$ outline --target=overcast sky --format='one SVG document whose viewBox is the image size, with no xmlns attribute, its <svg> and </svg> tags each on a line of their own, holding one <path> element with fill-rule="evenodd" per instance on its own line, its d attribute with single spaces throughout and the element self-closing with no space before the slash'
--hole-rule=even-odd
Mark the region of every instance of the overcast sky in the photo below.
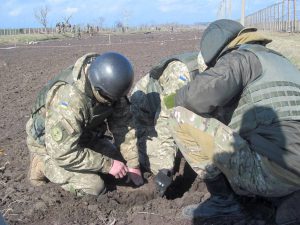
<svg viewBox="0 0 300 225">
<path fill-rule="evenodd" d="M 200 22 L 209 22 L 218 19 L 218 11 L 221 0 L 86 0 L 0 0 L 0 28 L 13 28 L 36 27 L 40 27 L 34 16 L 34 10 L 39 9 L 44 6 L 48 6 L 49 10 L 48 22 L 49 26 L 53 26 L 64 18 L 72 16 L 70 20 L 71 24 L 78 24 L 82 25 L 91 24 L 96 24 L 100 17 L 104 17 L 104 26 L 113 26 L 118 21 L 126 22 L 129 26 L 135 26 L 145 24 L 152 24 L 169 23 L 192 24 Z M 246 15 L 275 3 L 279 0 L 246 0 Z M 241 12 L 241 0 L 232 0 L 232 19 L 239 19 Z"/>
</svg>

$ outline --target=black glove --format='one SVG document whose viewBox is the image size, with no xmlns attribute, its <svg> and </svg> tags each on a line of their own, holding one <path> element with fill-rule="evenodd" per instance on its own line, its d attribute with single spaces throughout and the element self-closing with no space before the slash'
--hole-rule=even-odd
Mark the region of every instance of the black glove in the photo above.
<svg viewBox="0 0 300 225">
<path fill-rule="evenodd" d="M 167 189 L 171 184 L 173 180 L 173 172 L 171 170 L 165 169 L 161 169 L 163 170 L 159 170 L 158 174 L 156 175 L 154 179 L 158 193 L 160 197 L 163 197 Z"/>
</svg>

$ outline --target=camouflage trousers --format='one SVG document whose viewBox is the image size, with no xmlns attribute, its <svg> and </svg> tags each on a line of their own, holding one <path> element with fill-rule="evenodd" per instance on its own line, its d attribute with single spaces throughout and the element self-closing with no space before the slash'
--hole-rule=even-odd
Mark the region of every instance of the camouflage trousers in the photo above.
<svg viewBox="0 0 300 225">
<path fill-rule="evenodd" d="M 170 115 L 169 111 L 161 100 L 162 96 L 158 87 L 156 91 L 148 91 L 148 87 L 152 82 L 148 74 L 138 81 L 133 89 L 131 97 L 131 109 L 134 119 L 136 131 L 138 149 L 139 157 L 139 161 L 142 166 L 156 175 L 160 169 L 173 169 L 174 165 L 176 150 L 177 148 L 168 127 L 168 120 Z M 157 100 L 156 104 L 150 101 L 151 98 Z M 155 116 L 152 115 L 153 111 L 155 111 Z M 172 83 L 175 85 L 178 83 L 174 82 Z"/>
<path fill-rule="evenodd" d="M 88 194 L 93 195 L 99 195 L 105 188 L 104 182 L 98 174 L 89 172 L 91 173 L 84 172 L 84 173 L 68 171 L 61 167 L 57 165 L 55 161 L 47 154 L 46 147 L 36 142 L 32 136 L 30 131 L 32 126 L 32 118 L 26 123 L 27 141 L 27 145 L 31 154 L 35 154 L 39 155 L 41 160 L 44 162 L 44 174 L 50 182 L 60 185 L 64 190 L 71 192 L 78 195 Z"/>
<path fill-rule="evenodd" d="M 142 166 L 153 173 L 155 176 L 159 170 L 164 169 L 173 169 L 174 165 L 176 150 L 176 146 L 167 125 L 162 122 L 158 122 L 157 126 L 143 126 L 141 125 L 137 126 L 137 132 L 139 156 L 139 161 Z"/>
<path fill-rule="evenodd" d="M 172 113 L 170 120 L 170 129 L 175 141 L 186 160 L 197 174 L 204 179 L 212 179 L 220 173 L 225 174 L 234 191 L 240 195 L 246 195 L 250 196 L 257 195 L 265 197 L 280 197 L 292 193 L 296 188 L 280 179 L 267 167 L 268 160 L 250 149 L 247 142 L 230 128 L 213 118 L 204 118 L 182 107 L 176 107 Z"/>
</svg>

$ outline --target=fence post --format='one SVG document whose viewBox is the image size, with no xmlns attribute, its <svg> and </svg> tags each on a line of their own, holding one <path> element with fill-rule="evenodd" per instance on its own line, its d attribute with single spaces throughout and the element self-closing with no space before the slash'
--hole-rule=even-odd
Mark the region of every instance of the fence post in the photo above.
<svg viewBox="0 0 300 225">
<path fill-rule="evenodd" d="M 263 30 L 264 29 L 263 24 L 264 20 L 263 15 L 263 10 L 261 10 L 260 13 L 260 29 Z"/>
<path fill-rule="evenodd" d="M 273 5 L 273 31 L 276 31 L 276 25 L 277 27 L 276 20 L 277 22 L 276 17 L 276 5 Z"/>
<path fill-rule="evenodd" d="M 288 0 L 288 6 L 287 11 L 288 9 L 287 17 L 288 15 L 287 21 L 287 26 L 288 24 L 287 28 L 287 31 L 290 32 L 291 32 L 290 19 L 290 1 Z"/>
<path fill-rule="evenodd" d="M 273 21 L 272 10 L 272 6 L 270 6 L 269 9 L 269 30 L 272 31 L 273 27 Z"/>
<path fill-rule="evenodd" d="M 265 29 L 268 30 L 269 30 L 269 10 L 268 9 L 270 8 L 265 8 Z"/>
<path fill-rule="evenodd" d="M 281 30 L 280 29 L 280 7 L 279 9 L 280 5 L 278 2 L 277 7 L 277 17 L 278 15 L 277 24 L 277 31 Z"/>
<path fill-rule="evenodd" d="M 285 14 L 284 16 L 285 11 L 284 4 L 285 3 L 284 0 L 282 2 L 282 30 L 283 32 L 286 28 L 285 21 L 284 22 L 284 18 Z"/>
<path fill-rule="evenodd" d="M 263 10 L 264 18 L 264 30 L 267 30 L 267 10 L 265 9 Z"/>
<path fill-rule="evenodd" d="M 296 26 L 297 22 L 296 11 L 297 13 L 296 8 L 296 0 L 294 0 L 294 12 L 293 27 L 293 32 L 296 32 Z"/>
<path fill-rule="evenodd" d="M 262 29 L 261 26 L 261 9 L 259 12 L 259 28 Z"/>
<path fill-rule="evenodd" d="M 263 10 L 261 10 L 261 29 L 264 30 L 264 20 L 265 18 L 264 17 Z"/>
<path fill-rule="evenodd" d="M 269 20 L 268 18 L 269 23 L 268 21 L 269 27 L 269 31 L 272 31 L 272 8 L 271 5 L 268 9 L 268 14 Z"/>
</svg>

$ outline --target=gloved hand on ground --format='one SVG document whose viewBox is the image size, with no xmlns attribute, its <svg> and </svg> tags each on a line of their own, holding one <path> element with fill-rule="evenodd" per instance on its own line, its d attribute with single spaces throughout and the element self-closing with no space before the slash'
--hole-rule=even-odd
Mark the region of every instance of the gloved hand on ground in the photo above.
<svg viewBox="0 0 300 225">
<path fill-rule="evenodd" d="M 131 181 L 137 186 L 139 186 L 143 184 L 144 182 L 141 172 L 142 171 L 138 168 L 128 168 L 128 176 Z"/>
</svg>

